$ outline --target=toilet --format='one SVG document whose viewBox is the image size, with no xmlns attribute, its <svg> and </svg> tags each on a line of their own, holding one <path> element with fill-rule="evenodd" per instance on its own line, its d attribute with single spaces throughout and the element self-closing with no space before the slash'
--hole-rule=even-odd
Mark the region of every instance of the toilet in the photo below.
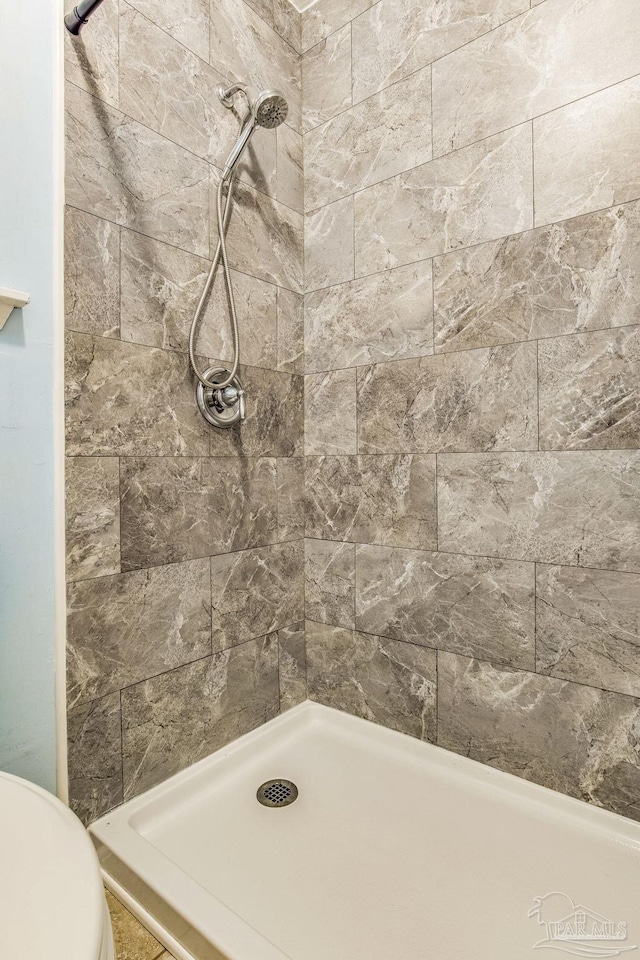
<svg viewBox="0 0 640 960">
<path fill-rule="evenodd" d="M 0 925 L 3 957 L 13 960 L 115 960 L 111 927 L 98 860 L 90 838 L 77 817 L 54 796 L 29 782 L 5 773 L 0 773 Z"/>
</svg>

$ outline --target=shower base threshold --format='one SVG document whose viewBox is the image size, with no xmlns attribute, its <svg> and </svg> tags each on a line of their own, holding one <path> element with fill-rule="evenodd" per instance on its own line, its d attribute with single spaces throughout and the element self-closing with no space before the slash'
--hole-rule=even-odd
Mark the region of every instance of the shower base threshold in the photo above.
<svg viewBox="0 0 640 960">
<path fill-rule="evenodd" d="M 640 825 L 412 738 L 307 701 L 98 820 L 91 828 L 107 883 L 179 960 L 520 960 L 541 958 L 540 950 L 585 957 L 640 956 Z M 257 792 L 267 781 L 289 780 L 299 789 L 296 800 L 280 807 L 258 803 Z M 267 789 L 267 796 L 280 802 L 289 787 Z"/>
</svg>

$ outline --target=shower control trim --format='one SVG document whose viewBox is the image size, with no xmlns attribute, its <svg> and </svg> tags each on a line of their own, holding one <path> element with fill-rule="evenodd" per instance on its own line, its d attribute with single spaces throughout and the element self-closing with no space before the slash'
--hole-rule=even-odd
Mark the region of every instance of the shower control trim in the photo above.
<svg viewBox="0 0 640 960">
<path fill-rule="evenodd" d="M 199 382 L 197 388 L 197 401 L 199 409 L 202 415 L 208 422 L 217 427 L 228 428 L 244 420 L 246 416 L 245 408 L 244 391 L 239 377 L 234 376 L 229 384 L 220 388 L 208 388 Z M 207 381 L 224 383 L 229 378 L 229 371 L 224 368 L 212 367 L 204 372 L 204 377 Z"/>
</svg>

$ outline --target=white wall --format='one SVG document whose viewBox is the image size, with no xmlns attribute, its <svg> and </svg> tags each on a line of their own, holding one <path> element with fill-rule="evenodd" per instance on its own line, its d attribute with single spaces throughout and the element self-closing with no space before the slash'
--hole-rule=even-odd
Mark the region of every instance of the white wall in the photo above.
<svg viewBox="0 0 640 960">
<path fill-rule="evenodd" d="M 14 312 L 0 335 L 0 769 L 24 776 L 50 789 L 56 790 L 56 653 L 61 647 L 59 600 L 63 587 L 56 559 L 62 516 L 55 480 L 62 447 L 53 439 L 61 433 L 61 361 L 62 311 L 61 307 L 62 113 L 61 4 L 56 0 L 0 0 L 0 285 L 30 292 L 33 303 L 23 310 Z"/>
</svg>

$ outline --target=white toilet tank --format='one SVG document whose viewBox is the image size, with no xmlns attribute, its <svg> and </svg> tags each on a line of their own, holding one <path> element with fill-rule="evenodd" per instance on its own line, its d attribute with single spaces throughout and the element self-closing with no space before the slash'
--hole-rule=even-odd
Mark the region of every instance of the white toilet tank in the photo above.
<svg viewBox="0 0 640 960">
<path fill-rule="evenodd" d="M 113 941 L 99 865 L 91 840 L 77 817 L 57 798 L 31 783 L 5 773 L 0 773 L 0 926 L 3 957 L 13 960 L 113 960 Z"/>
</svg>

